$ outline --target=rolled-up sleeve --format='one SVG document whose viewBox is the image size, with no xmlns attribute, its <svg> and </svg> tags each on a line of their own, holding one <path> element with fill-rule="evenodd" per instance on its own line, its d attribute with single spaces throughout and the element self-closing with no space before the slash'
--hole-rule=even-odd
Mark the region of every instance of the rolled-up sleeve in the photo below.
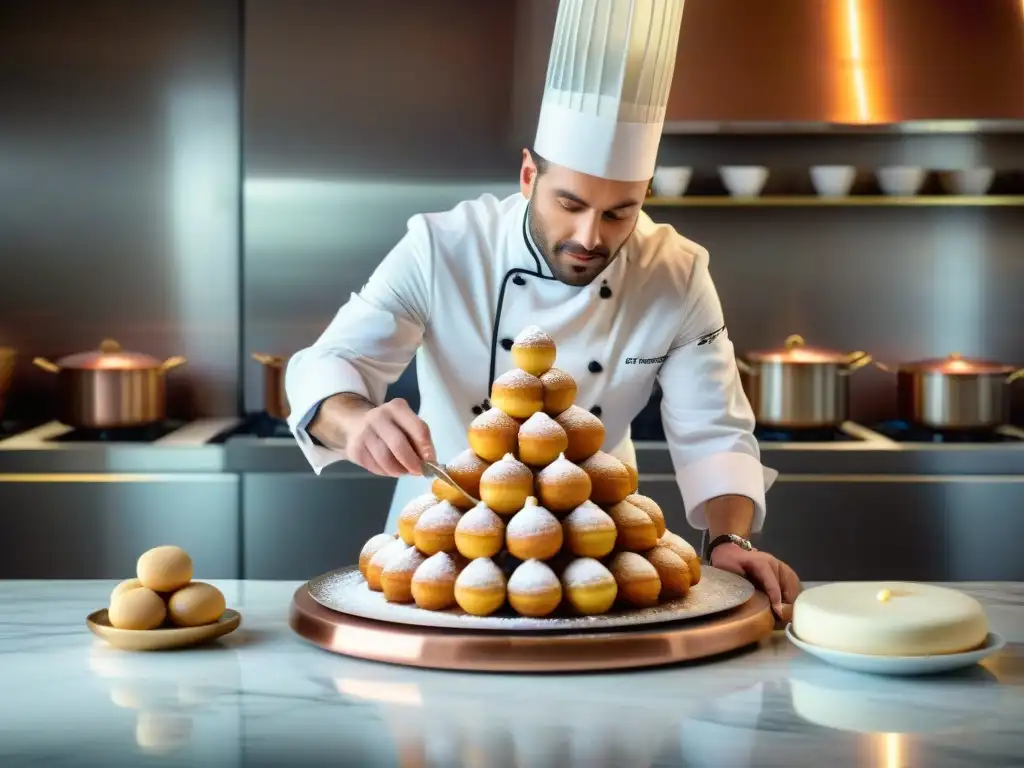
<svg viewBox="0 0 1024 768">
<path fill-rule="evenodd" d="M 285 388 L 291 411 L 288 426 L 317 475 L 329 465 L 346 458 L 345 452 L 316 445 L 306 429 L 324 399 L 340 393 L 358 394 L 375 403 L 383 403 L 388 386 L 400 377 L 415 355 L 422 341 L 429 320 L 432 295 L 432 244 L 425 220 L 418 216 L 410 219 L 407 233 L 378 266 L 360 292 L 352 294 L 314 344 L 290 357 L 286 371 Z"/>
<path fill-rule="evenodd" d="M 761 465 L 759 446 L 753 434 L 755 418 L 740 379 L 733 345 L 728 335 L 719 298 L 708 269 L 708 258 L 705 251 L 696 258 L 687 286 L 681 325 L 668 355 L 659 372 L 659 383 L 662 390 L 661 415 L 688 521 L 697 529 L 707 529 L 706 501 L 724 495 L 738 495 L 750 498 L 754 505 L 753 533 L 761 530 L 766 514 L 766 494 L 778 473 Z"/>
</svg>

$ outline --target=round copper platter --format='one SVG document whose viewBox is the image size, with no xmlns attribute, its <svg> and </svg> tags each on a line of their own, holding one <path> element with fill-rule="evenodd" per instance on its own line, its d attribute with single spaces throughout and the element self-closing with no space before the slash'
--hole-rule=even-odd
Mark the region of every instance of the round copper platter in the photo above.
<svg viewBox="0 0 1024 768">
<path fill-rule="evenodd" d="M 395 624 L 361 618 L 327 609 L 312 598 L 305 583 L 294 593 L 288 622 L 298 635 L 327 651 L 362 659 L 418 667 L 449 670 L 528 673 L 607 670 L 657 666 L 710 657 L 755 643 L 773 631 L 775 622 L 767 596 L 758 590 L 745 604 L 726 612 L 700 619 L 596 632 L 522 632 L 466 631 Z"/>
</svg>

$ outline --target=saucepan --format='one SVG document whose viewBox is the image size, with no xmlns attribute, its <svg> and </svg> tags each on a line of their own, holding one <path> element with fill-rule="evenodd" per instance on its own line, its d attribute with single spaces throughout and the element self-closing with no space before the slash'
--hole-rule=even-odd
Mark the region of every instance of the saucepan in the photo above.
<svg viewBox="0 0 1024 768">
<path fill-rule="evenodd" d="M 737 365 L 747 379 L 746 390 L 759 425 L 795 429 L 834 427 L 847 420 L 849 407 L 848 376 L 871 362 L 871 357 L 863 351 L 847 352 L 807 347 L 802 336 L 792 335 L 786 339 L 782 348 L 748 353 L 737 360 Z"/>
<path fill-rule="evenodd" d="M 16 353 L 14 349 L 5 347 L 0 347 L 0 418 L 3 415 L 6 395 L 10 388 L 13 377 L 14 368 L 16 359 Z"/>
<path fill-rule="evenodd" d="M 57 375 L 58 419 L 68 426 L 80 428 L 109 429 L 140 426 L 161 421 L 166 418 L 166 372 L 187 362 L 183 356 L 175 356 L 162 361 L 146 354 L 124 351 L 116 340 L 105 339 L 97 350 L 70 355 L 54 362 L 42 357 L 34 358 L 33 363 L 40 368 Z"/>
<path fill-rule="evenodd" d="M 931 359 L 905 363 L 893 367 L 878 362 L 876 366 L 897 376 L 897 410 L 901 419 L 910 423 L 941 430 L 963 430 L 992 429 L 1008 422 L 1010 397 L 1009 384 L 1024 376 L 1024 370 L 1004 363 L 966 358 L 955 352 L 945 358 Z"/>
<path fill-rule="evenodd" d="M 286 358 L 260 353 L 254 353 L 252 357 L 264 367 L 264 388 L 265 410 L 268 415 L 275 419 L 286 420 L 290 414 L 290 408 L 285 391 L 284 377 Z"/>
</svg>

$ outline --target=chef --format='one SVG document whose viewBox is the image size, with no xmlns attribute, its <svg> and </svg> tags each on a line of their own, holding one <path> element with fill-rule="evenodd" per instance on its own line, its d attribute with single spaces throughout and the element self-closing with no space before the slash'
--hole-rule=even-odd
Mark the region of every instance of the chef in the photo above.
<svg viewBox="0 0 1024 768">
<path fill-rule="evenodd" d="M 641 209 L 655 165 L 676 54 L 684 0 L 593 2 L 560 0 L 535 143 L 521 154 L 520 192 L 502 199 L 486 194 L 446 211 L 412 216 L 406 232 L 357 294 L 352 294 L 317 341 L 291 358 L 285 375 L 292 431 L 315 472 L 344 459 L 377 474 L 399 477 L 386 526 L 393 532 L 405 503 L 428 490 L 431 481 L 420 474 L 420 458 L 445 462 L 466 449 L 469 422 L 488 408 L 492 381 L 513 366 L 510 350 L 515 337 L 528 326 L 539 326 L 557 343 L 557 365 L 578 381 L 577 404 L 598 416 L 606 426 L 605 450 L 636 467 L 629 425 L 648 402 L 656 381 L 662 390 L 662 420 L 689 524 L 705 532 L 705 554 L 715 566 L 745 575 L 762 587 L 783 619 L 800 588 L 795 572 L 772 556 L 751 547 L 747 537 L 765 524 L 765 496 L 777 473 L 761 466 L 752 411 L 743 391 L 706 250 L 666 225 L 654 223 Z M 418 415 L 400 398 L 385 402 L 386 390 L 416 357 L 421 401 Z"/>
</svg>

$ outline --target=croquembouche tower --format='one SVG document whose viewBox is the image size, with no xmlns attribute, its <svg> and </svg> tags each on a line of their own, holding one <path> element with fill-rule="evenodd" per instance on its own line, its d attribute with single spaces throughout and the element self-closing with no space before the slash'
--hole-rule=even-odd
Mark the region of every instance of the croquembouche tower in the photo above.
<svg viewBox="0 0 1024 768">
<path fill-rule="evenodd" d="M 412 500 L 400 514 L 397 535 L 380 533 L 365 543 L 358 564 L 369 589 L 381 592 L 386 600 L 435 611 L 457 607 L 477 617 L 503 612 L 534 618 L 556 615 L 600 615 L 614 610 L 646 608 L 685 596 L 700 579 L 700 562 L 692 545 L 667 529 L 660 505 L 639 493 L 637 471 L 601 449 L 606 432 L 599 418 L 575 404 L 577 384 L 568 373 L 555 367 L 557 352 L 554 342 L 543 330 L 532 325 L 521 332 L 510 349 L 515 367 L 494 380 L 490 400 L 491 408 L 474 419 L 468 430 L 468 449 L 444 464 L 449 475 L 481 504 L 476 505 L 438 479 L 429 493 Z"/>
</svg>

